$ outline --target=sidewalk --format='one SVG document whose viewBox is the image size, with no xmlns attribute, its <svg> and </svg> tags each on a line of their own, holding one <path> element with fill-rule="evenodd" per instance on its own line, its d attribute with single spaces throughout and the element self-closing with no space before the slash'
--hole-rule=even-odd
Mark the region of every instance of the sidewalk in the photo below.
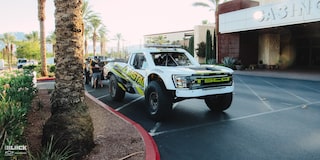
<svg viewBox="0 0 320 160">
<path fill-rule="evenodd" d="M 40 89 L 54 89 L 54 85 L 55 81 L 54 78 L 39 78 L 41 79 L 37 79 L 37 88 Z"/>
<path fill-rule="evenodd" d="M 234 70 L 234 74 L 237 75 L 246 75 L 255 76 L 266 77 L 281 78 L 290 79 L 305 80 L 316 81 L 320 81 L 320 71 L 311 71 L 287 70 Z"/>
</svg>

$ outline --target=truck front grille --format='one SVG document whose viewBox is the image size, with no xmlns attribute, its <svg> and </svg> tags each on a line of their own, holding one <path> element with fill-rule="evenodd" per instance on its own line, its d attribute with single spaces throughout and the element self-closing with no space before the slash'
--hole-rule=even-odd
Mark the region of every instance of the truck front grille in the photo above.
<svg viewBox="0 0 320 160">
<path fill-rule="evenodd" d="M 209 76 L 191 76 L 190 79 L 189 89 L 196 89 L 207 88 L 214 87 L 231 86 L 233 82 L 233 80 L 232 75 L 211 75 Z"/>
</svg>

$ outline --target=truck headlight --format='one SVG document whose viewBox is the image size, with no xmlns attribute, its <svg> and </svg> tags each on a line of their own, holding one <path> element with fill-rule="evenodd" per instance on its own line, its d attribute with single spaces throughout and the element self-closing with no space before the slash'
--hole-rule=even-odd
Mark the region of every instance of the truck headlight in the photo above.
<svg viewBox="0 0 320 160">
<path fill-rule="evenodd" d="M 176 88 L 188 88 L 188 82 L 189 84 L 188 76 L 184 75 L 174 75 L 172 76 L 173 80 L 174 83 Z"/>
</svg>

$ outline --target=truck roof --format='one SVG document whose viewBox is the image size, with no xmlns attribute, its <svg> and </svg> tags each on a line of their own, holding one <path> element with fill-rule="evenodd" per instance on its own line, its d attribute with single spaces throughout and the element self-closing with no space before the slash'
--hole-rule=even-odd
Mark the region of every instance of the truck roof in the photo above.
<svg viewBox="0 0 320 160">
<path fill-rule="evenodd" d="M 153 44 L 149 45 L 151 44 L 147 44 L 141 49 L 135 50 L 131 53 L 142 52 L 185 52 L 185 50 L 179 45 L 166 45 L 168 44 L 163 45 Z"/>
</svg>

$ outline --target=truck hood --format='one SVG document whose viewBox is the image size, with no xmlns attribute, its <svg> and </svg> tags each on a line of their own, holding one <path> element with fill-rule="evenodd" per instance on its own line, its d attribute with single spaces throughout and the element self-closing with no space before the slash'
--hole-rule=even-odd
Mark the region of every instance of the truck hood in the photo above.
<svg viewBox="0 0 320 160">
<path fill-rule="evenodd" d="M 201 65 L 199 66 L 188 66 L 162 67 L 158 67 L 154 70 L 156 71 L 163 74 L 173 74 L 190 75 L 199 75 L 218 74 L 232 74 L 233 72 L 233 70 L 229 68 L 223 66 L 211 65 Z"/>
</svg>

